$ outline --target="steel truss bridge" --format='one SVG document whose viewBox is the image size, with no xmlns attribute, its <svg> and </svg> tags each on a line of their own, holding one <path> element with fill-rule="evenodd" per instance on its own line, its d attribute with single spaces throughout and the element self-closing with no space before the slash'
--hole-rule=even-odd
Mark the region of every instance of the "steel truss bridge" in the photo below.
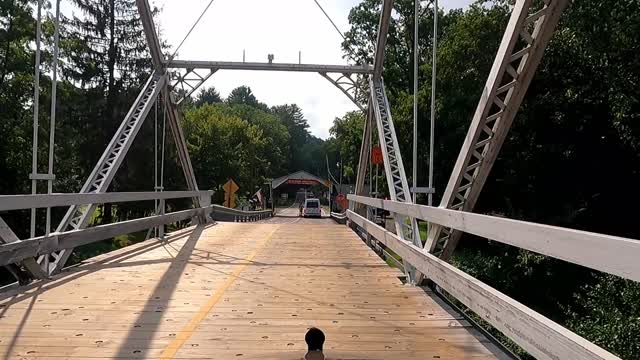
<svg viewBox="0 0 640 360">
<path fill-rule="evenodd" d="M 463 231 L 635 281 L 640 281 L 640 242 L 630 239 L 477 214 L 472 211 L 543 54 L 568 0 L 516 0 L 506 29 L 455 166 L 438 207 L 413 204 L 382 76 L 392 0 L 382 0 L 374 65 L 355 66 L 172 60 L 163 56 L 147 0 L 136 0 L 153 62 L 153 71 L 79 193 L 65 194 L 0 195 L 0 211 L 61 207 L 70 207 L 56 230 L 21 240 L 0 217 L 0 264 L 35 279 L 29 285 L 9 285 L 0 296 L 0 350 L 6 358 L 292 358 L 304 355 L 303 333 L 310 325 L 322 328 L 327 334 L 326 352 L 331 357 L 412 359 L 509 358 L 510 354 L 447 300 L 455 299 L 537 359 L 617 359 L 614 355 L 447 263 Z M 351 207 L 345 214 L 333 214 L 340 223 L 311 225 L 269 224 L 270 212 L 243 212 L 211 204 L 211 192 L 198 189 L 182 129 L 178 105 L 218 70 L 315 71 L 330 81 L 366 113 L 355 193 L 349 196 Z M 121 193 L 106 192 L 147 115 L 158 100 L 164 107 L 188 190 Z M 156 238 L 90 259 L 77 266 L 64 268 L 75 247 L 146 229 L 157 229 Z M 156 215 L 93 227 L 87 226 L 98 204 L 155 200 Z M 370 147 L 375 142 L 381 145 L 390 200 L 367 197 L 363 191 L 369 173 Z M 374 224 L 368 209 L 383 208 L 393 213 L 395 232 Z M 193 208 L 166 213 L 165 200 L 190 197 Z M 402 257 L 401 272 L 386 265 L 373 250 L 387 255 L 386 248 Z M 191 219 L 192 227 L 164 235 L 164 225 Z M 420 239 L 417 218 L 431 225 L 426 239 Z M 51 176 L 33 173 L 32 180 L 50 180 Z"/>
</svg>

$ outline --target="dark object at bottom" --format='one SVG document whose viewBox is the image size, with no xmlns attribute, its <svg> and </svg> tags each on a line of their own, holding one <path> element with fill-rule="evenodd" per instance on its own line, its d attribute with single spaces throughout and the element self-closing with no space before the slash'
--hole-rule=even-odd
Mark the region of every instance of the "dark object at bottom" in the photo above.
<svg viewBox="0 0 640 360">
<path fill-rule="evenodd" d="M 308 346 L 308 351 L 323 351 L 323 345 L 325 341 L 325 336 L 323 332 L 317 328 L 313 327 L 308 330 L 305 336 L 305 341 Z"/>
</svg>

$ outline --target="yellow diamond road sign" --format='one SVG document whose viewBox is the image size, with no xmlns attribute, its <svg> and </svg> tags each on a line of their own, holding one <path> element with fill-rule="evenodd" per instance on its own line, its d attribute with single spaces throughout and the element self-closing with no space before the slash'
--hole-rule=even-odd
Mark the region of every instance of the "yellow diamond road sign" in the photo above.
<svg viewBox="0 0 640 360">
<path fill-rule="evenodd" d="M 228 182 L 223 185 L 223 188 L 225 192 L 225 199 L 224 206 L 228 207 L 229 208 L 235 208 L 236 204 L 235 203 L 235 195 L 234 197 L 235 192 L 240 188 L 238 186 L 231 178 Z"/>
<path fill-rule="evenodd" d="M 226 193 L 230 193 L 232 194 L 236 192 L 239 188 L 237 184 L 231 179 L 224 184 L 223 189 L 224 189 Z"/>
</svg>

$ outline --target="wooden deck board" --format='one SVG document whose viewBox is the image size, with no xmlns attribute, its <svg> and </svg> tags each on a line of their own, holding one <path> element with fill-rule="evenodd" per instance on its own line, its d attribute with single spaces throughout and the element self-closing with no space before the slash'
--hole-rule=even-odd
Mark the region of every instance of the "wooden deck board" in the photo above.
<svg viewBox="0 0 640 360">
<path fill-rule="evenodd" d="M 404 285 L 399 280 L 397 270 L 390 268 L 346 227 L 322 222 L 317 224 L 248 224 L 226 223 L 189 229 L 173 235 L 165 244 L 152 240 L 93 258 L 82 265 L 68 270 L 52 279 L 0 295 L 0 354 L 5 358 L 30 359 L 59 358 L 156 358 L 171 357 L 175 359 L 300 359 L 305 353 L 304 335 L 308 327 L 317 326 L 326 333 L 325 353 L 331 358 L 384 359 L 493 359 L 506 357 L 478 331 L 429 291 Z"/>
</svg>

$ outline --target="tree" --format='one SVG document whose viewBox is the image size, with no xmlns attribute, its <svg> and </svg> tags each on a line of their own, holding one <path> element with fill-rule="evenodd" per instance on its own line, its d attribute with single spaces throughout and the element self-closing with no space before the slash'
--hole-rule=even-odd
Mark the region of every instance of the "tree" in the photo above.
<svg viewBox="0 0 640 360">
<path fill-rule="evenodd" d="M 32 10 L 28 1 L 20 0 L 0 2 L 0 135 L 0 188 L 2 193 L 9 194 L 29 192 L 30 182 L 27 175 L 31 172 L 31 121 L 32 113 L 31 104 L 33 93 L 33 58 L 34 52 L 30 46 L 35 37 L 35 28 L 32 16 Z M 16 212 L 8 214 L 3 214 L 3 218 L 17 231 L 19 236 L 24 236 L 28 231 L 19 231 L 28 228 L 28 218 Z"/>
<path fill-rule="evenodd" d="M 82 17 L 65 18 L 62 34 L 61 56 L 66 59 L 63 73 L 69 80 L 79 83 L 92 97 L 89 101 L 93 104 L 89 116 L 97 121 L 98 126 L 88 128 L 81 145 L 83 149 L 82 168 L 91 170 L 132 104 L 142 83 L 150 74 L 150 59 L 147 48 L 147 44 L 134 0 L 73 0 L 74 5 L 82 12 Z M 147 146 L 138 147 L 142 140 L 138 139 L 132 150 L 139 149 L 142 153 L 127 157 L 120 174 L 129 174 L 132 181 L 119 182 L 120 175 L 114 179 L 111 189 L 123 190 L 149 186 L 141 183 L 151 171 L 151 165 L 148 161 L 152 156 L 151 140 L 146 136 Z M 103 221 L 110 222 L 112 213 L 110 204 L 104 204 Z"/>
<path fill-rule="evenodd" d="M 332 164 L 340 161 L 345 168 L 358 169 L 359 155 L 361 146 L 364 121 L 364 115 L 359 111 L 354 111 L 346 114 L 341 118 L 336 118 L 332 126 L 329 130 L 331 137 L 328 141 L 329 152 L 332 156 Z"/>
<path fill-rule="evenodd" d="M 229 116 L 235 116 L 255 126 L 261 130 L 266 138 L 268 138 L 270 143 L 270 149 L 263 155 L 269 163 L 268 171 L 261 175 L 267 177 L 275 177 L 280 175 L 286 171 L 289 163 L 288 152 L 291 138 L 286 128 L 279 119 L 271 113 L 266 111 L 260 105 L 254 106 L 243 104 L 230 104 L 232 105 L 218 106 L 218 109 Z"/>
<path fill-rule="evenodd" d="M 226 105 L 207 105 L 187 111 L 183 124 L 198 183 L 202 188 L 217 189 L 231 177 L 241 186 L 241 192 L 260 186 L 269 172 L 269 163 L 265 156 L 269 151 L 269 140 L 258 126 L 249 124 L 249 122 L 238 117 L 227 113 Z"/>
<path fill-rule="evenodd" d="M 212 86 L 208 88 L 204 89 L 199 93 L 195 102 L 195 106 L 201 106 L 205 104 L 221 103 L 222 99 L 218 91 Z"/>
<path fill-rule="evenodd" d="M 256 98 L 253 94 L 250 87 L 246 86 L 241 86 L 232 90 L 227 99 L 227 103 L 232 104 L 244 104 L 253 106 L 257 105 L 258 102 Z"/>
<path fill-rule="evenodd" d="M 275 106 L 271 108 L 272 113 L 286 126 L 290 136 L 290 142 L 287 156 L 289 163 L 288 171 L 293 172 L 304 168 L 307 160 L 304 159 L 306 152 L 300 150 L 308 142 L 310 135 L 308 130 L 309 126 L 307 120 L 305 119 L 301 109 L 295 104 L 285 105 Z"/>
</svg>

